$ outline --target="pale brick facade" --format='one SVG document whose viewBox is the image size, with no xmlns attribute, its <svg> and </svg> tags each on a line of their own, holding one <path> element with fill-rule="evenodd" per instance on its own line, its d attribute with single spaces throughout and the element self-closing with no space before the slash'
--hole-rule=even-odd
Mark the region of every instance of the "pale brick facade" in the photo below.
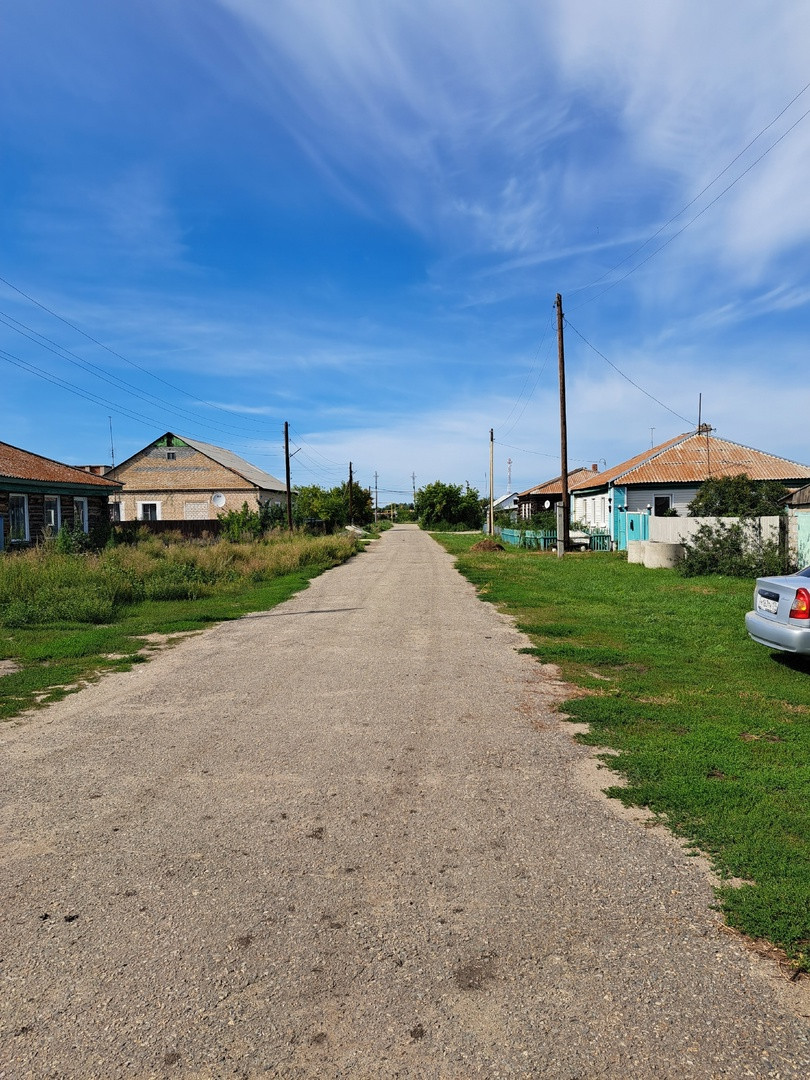
<svg viewBox="0 0 810 1080">
<path fill-rule="evenodd" d="M 114 518 L 121 521 L 148 520 L 214 520 L 220 513 L 241 509 L 245 502 L 252 511 L 267 502 L 283 505 L 286 499 L 286 488 L 281 482 L 225 450 L 168 433 L 160 439 L 136 454 L 107 474 L 123 484 L 122 493 L 111 500 Z"/>
</svg>

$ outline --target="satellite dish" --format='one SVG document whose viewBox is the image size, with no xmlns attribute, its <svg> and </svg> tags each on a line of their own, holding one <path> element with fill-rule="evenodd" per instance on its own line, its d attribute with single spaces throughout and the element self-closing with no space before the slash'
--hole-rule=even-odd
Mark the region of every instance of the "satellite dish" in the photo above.
<svg viewBox="0 0 810 1080">
<path fill-rule="evenodd" d="M 545 509 L 549 509 L 551 505 L 550 500 L 546 499 L 544 503 L 544 507 Z"/>
<path fill-rule="evenodd" d="M 214 494 L 213 493 L 211 501 L 217 508 L 221 508 L 225 506 L 226 501 L 226 497 L 222 493 L 218 492 Z"/>
</svg>

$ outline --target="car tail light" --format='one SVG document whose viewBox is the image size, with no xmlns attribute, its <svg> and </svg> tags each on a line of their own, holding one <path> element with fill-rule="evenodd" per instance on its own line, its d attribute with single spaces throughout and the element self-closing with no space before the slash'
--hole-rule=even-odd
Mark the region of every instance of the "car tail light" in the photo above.
<svg viewBox="0 0 810 1080">
<path fill-rule="evenodd" d="M 804 588 L 799 588 L 796 593 L 789 615 L 790 619 L 810 620 L 810 592 Z"/>
</svg>

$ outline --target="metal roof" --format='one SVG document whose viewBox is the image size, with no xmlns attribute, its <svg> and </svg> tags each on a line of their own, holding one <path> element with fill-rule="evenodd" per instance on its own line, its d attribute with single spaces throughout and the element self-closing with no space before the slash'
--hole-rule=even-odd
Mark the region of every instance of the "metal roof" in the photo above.
<svg viewBox="0 0 810 1080">
<path fill-rule="evenodd" d="M 4 478 L 16 480 L 64 484 L 71 484 L 84 487 L 97 487 L 109 492 L 120 489 L 121 484 L 117 482 L 79 468 L 73 467 L 4 443 L 0 442 L 0 480 Z"/>
<path fill-rule="evenodd" d="M 773 480 L 787 482 L 810 478 L 810 467 L 736 443 L 712 436 L 707 430 L 680 435 L 616 466 L 577 482 L 576 489 L 581 491 L 613 484 L 631 485 L 701 483 L 711 477 L 747 474 L 753 480 Z"/>
<path fill-rule="evenodd" d="M 561 475 L 518 494 L 520 498 L 537 495 L 562 495 L 561 473 Z M 578 485 L 586 478 L 595 478 L 598 474 L 589 468 L 582 467 L 568 471 L 568 484 L 569 490 Z"/>
<path fill-rule="evenodd" d="M 243 459 L 231 451 L 184 436 L 178 436 L 183 442 L 228 469 L 236 473 L 260 489 L 286 492 L 286 485 L 274 476 L 262 470 Z"/>
</svg>

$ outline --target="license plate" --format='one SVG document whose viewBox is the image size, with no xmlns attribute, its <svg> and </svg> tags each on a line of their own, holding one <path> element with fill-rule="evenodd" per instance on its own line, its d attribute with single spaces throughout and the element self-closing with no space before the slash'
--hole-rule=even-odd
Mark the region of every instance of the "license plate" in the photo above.
<svg viewBox="0 0 810 1080">
<path fill-rule="evenodd" d="M 778 611 L 778 601 L 759 594 L 757 598 L 757 609 L 772 614 L 776 614 Z"/>
</svg>

